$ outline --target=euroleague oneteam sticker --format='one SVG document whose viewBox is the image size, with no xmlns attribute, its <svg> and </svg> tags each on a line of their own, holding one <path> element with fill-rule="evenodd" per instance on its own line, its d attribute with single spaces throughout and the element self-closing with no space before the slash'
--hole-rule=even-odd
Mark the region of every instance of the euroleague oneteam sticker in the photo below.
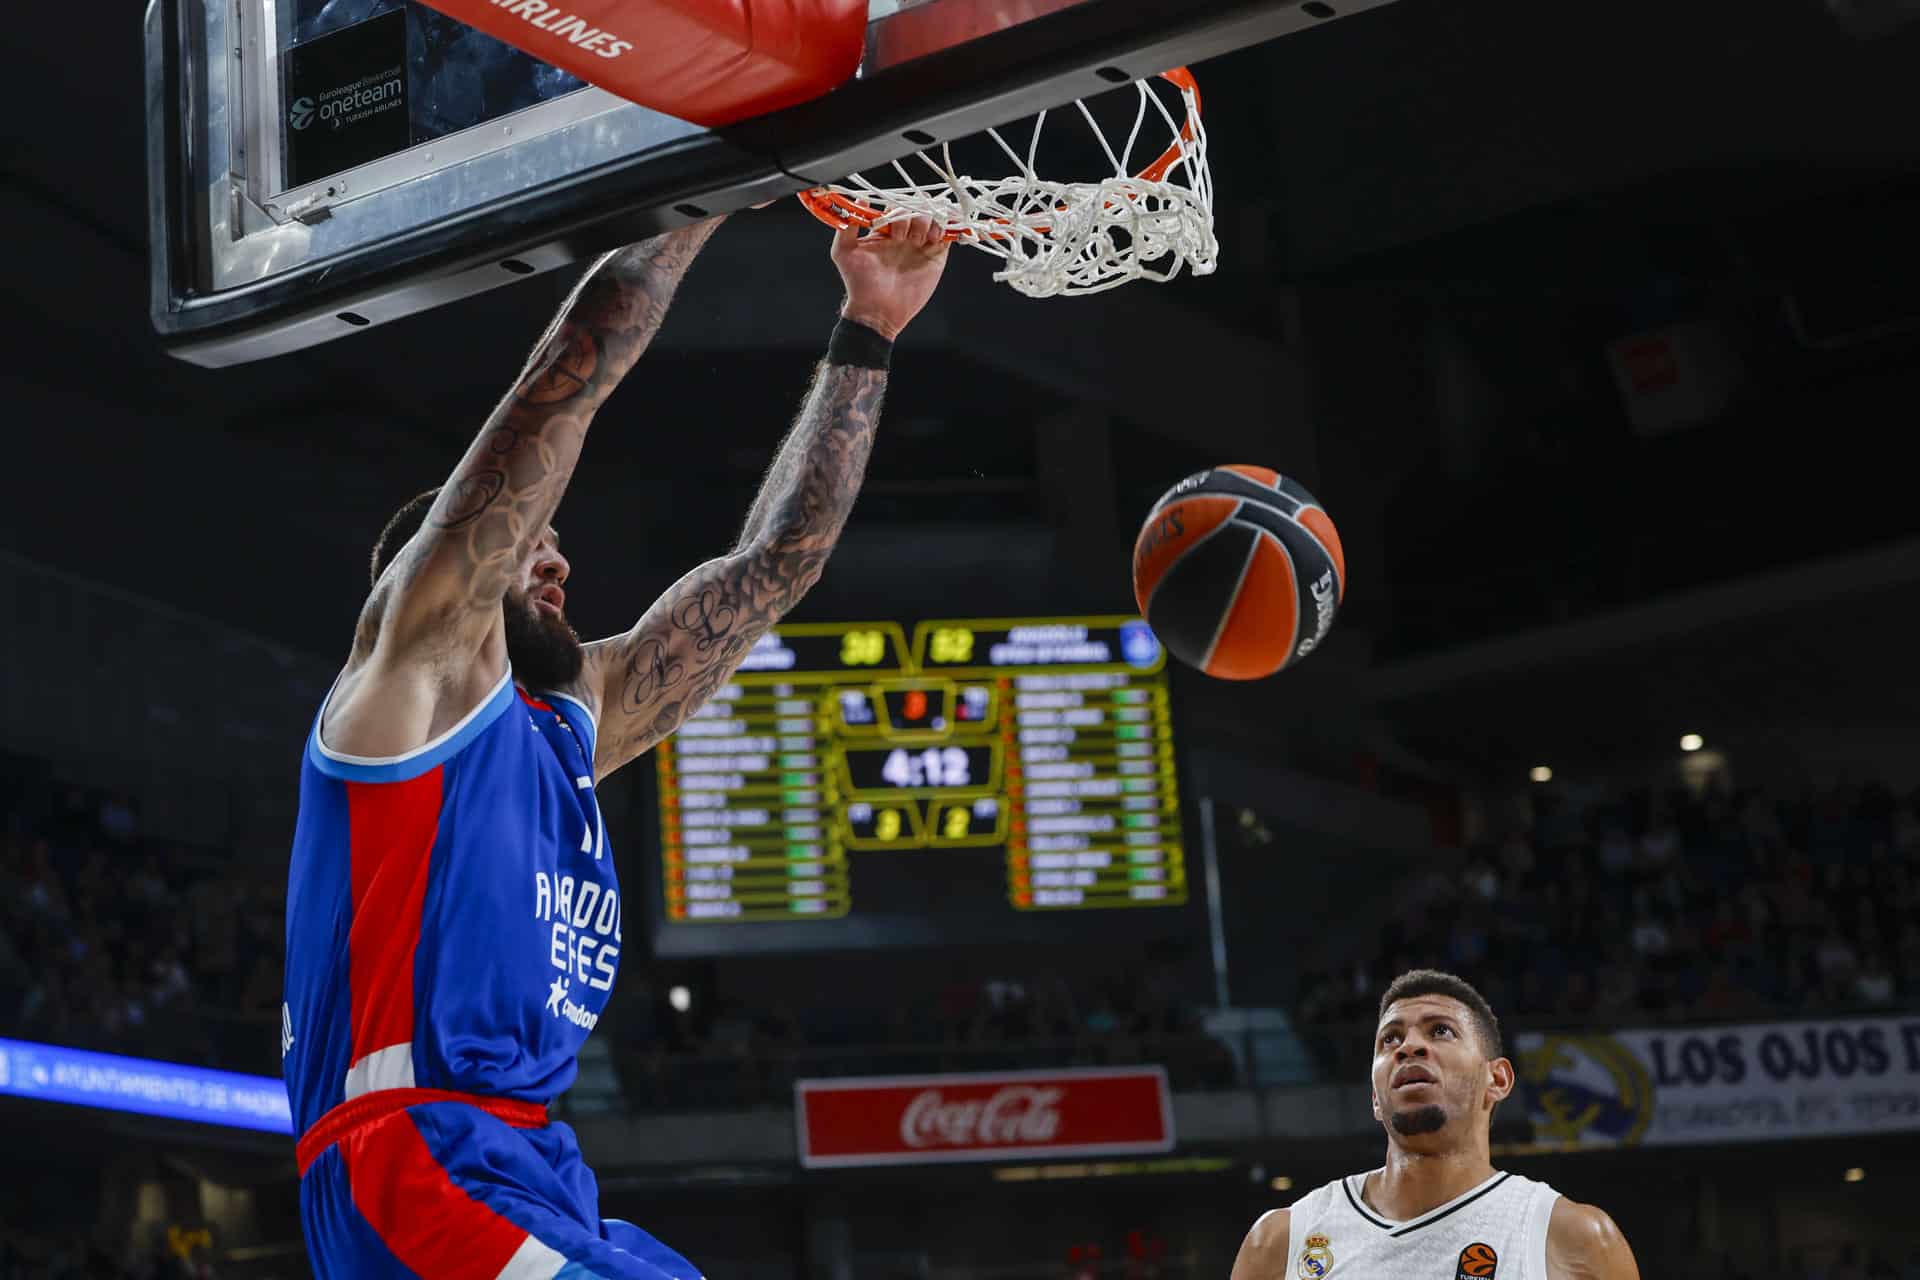
<svg viewBox="0 0 1920 1280">
<path fill-rule="evenodd" d="M 1498 1261 L 1496 1251 L 1486 1243 L 1472 1243 L 1462 1250 L 1458 1260 L 1455 1280 L 1488 1280 L 1495 1275 Z"/>
<path fill-rule="evenodd" d="M 298 187 L 405 149 L 411 140 L 408 103 L 406 11 L 400 8 L 300 43 L 284 54 L 285 128 L 282 137 L 286 150 L 289 186 Z"/>
</svg>

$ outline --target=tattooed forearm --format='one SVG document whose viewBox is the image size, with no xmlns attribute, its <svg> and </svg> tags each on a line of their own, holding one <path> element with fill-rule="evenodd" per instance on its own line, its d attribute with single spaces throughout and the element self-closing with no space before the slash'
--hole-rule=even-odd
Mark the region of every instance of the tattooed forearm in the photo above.
<svg viewBox="0 0 1920 1280">
<path fill-rule="evenodd" d="M 447 588 L 476 606 L 495 602 L 508 586 L 515 564 L 546 526 L 565 491 L 593 414 L 636 362 L 659 329 L 682 275 L 718 223 L 708 221 L 603 256 L 582 278 L 532 352 L 509 394 L 499 403 L 435 503 L 428 525 L 444 535 L 419 549 L 408 576 L 418 574 L 424 559 L 448 575 Z"/>
<path fill-rule="evenodd" d="M 683 703 L 675 700 L 662 707 L 654 720 L 652 732 L 655 740 L 666 737 L 684 720 Z"/>
<path fill-rule="evenodd" d="M 885 371 L 845 366 L 821 365 L 795 427 L 782 446 L 750 510 L 736 555 L 759 548 L 763 552 L 795 551 L 803 544 L 833 544 L 851 511 L 871 451 L 887 378 Z"/>
<path fill-rule="evenodd" d="M 669 734 L 732 677 L 756 641 L 816 583 L 852 509 L 870 456 L 886 384 L 884 371 L 823 364 L 818 371 L 794 428 L 783 444 L 750 511 L 740 542 L 731 553 L 692 572 L 659 600 L 629 635 L 605 643 L 624 658 L 608 676 L 603 704 L 607 711 L 600 747 L 600 770 L 607 773 Z"/>
<path fill-rule="evenodd" d="M 436 528 L 457 529 L 480 517 L 505 487 L 506 477 L 500 470 L 494 468 L 469 472 L 461 476 L 448 486 L 444 502 L 437 505 L 431 517 Z"/>
<path fill-rule="evenodd" d="M 660 697 L 683 684 L 686 670 L 683 662 L 677 659 L 662 640 L 648 635 L 633 644 L 622 677 L 623 698 L 621 705 L 629 715 L 640 714 L 659 701 Z"/>
<path fill-rule="evenodd" d="M 660 328 L 681 278 L 719 222 L 708 221 L 605 254 L 587 271 L 533 351 L 520 380 L 505 404 L 555 405 L 608 392 L 631 367 Z"/>
</svg>

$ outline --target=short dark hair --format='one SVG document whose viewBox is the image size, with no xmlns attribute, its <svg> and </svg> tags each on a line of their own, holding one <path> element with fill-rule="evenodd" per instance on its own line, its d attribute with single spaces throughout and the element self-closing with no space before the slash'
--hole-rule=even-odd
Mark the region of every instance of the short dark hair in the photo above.
<svg viewBox="0 0 1920 1280">
<path fill-rule="evenodd" d="M 386 523 L 373 546 L 370 558 L 370 586 L 375 586 L 392 560 L 420 528 L 440 490 L 440 485 L 416 495 L 403 504 Z"/>
<path fill-rule="evenodd" d="M 1498 1020 L 1486 999 L 1469 983 L 1456 975 L 1433 969 L 1415 969 L 1402 974 L 1389 985 L 1381 998 L 1378 1017 L 1383 1018 L 1391 1005 L 1401 1000 L 1428 995 L 1444 996 L 1458 1001 L 1468 1009 L 1474 1034 L 1489 1060 L 1504 1056 L 1502 1040 Z"/>
</svg>

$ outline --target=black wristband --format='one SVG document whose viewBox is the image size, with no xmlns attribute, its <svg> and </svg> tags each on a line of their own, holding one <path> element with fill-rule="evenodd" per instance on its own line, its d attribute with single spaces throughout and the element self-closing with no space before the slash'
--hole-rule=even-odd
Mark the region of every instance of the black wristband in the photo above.
<svg viewBox="0 0 1920 1280">
<path fill-rule="evenodd" d="M 855 320 L 842 316 L 837 322 L 831 336 L 827 352 L 827 363 L 832 364 L 882 370 L 888 370 L 893 343 L 873 329 Z"/>
</svg>

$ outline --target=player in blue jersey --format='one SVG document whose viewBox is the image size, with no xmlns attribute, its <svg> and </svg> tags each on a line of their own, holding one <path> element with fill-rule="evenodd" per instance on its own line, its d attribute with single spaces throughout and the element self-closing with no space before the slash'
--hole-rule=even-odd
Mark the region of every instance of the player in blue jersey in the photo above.
<svg viewBox="0 0 1920 1280">
<path fill-rule="evenodd" d="M 873 235 L 839 232 L 831 251 L 847 294 L 826 355 L 732 550 L 694 569 L 658 599 L 626 634 L 582 645 L 565 620 L 566 562 L 551 524 L 595 413 L 656 334 L 681 277 L 718 222 L 702 223 L 605 256 L 586 274 L 445 484 L 404 508 L 383 536 L 347 663 L 318 713 L 303 757 L 300 811 L 290 869 L 282 1056 L 298 1134 L 303 1224 L 314 1268 L 321 1277 L 696 1280 L 698 1269 L 641 1229 L 600 1215 L 596 1185 L 567 1126 L 547 1121 L 546 1105 L 573 1081 L 577 1051 L 601 1015 L 617 970 L 626 918 L 594 786 L 670 733 L 729 679 L 752 646 L 817 580 L 852 507 L 874 438 L 892 342 L 932 296 L 948 247 L 926 218 Z"/>
</svg>

